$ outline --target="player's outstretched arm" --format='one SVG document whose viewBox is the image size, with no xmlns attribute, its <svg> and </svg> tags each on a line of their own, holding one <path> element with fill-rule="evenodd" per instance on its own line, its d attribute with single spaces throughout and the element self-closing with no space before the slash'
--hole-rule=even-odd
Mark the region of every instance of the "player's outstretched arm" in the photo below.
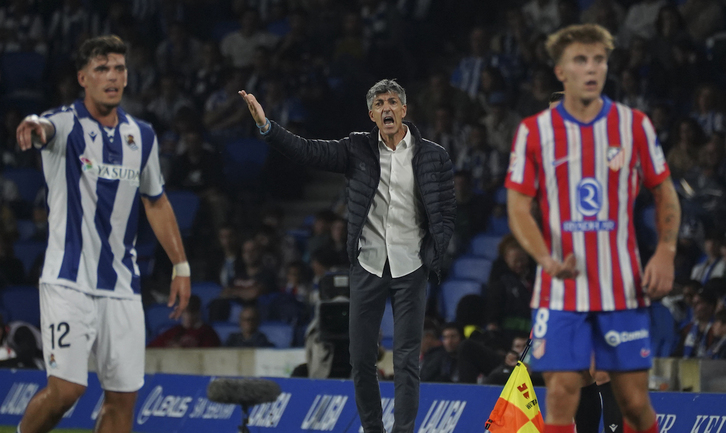
<svg viewBox="0 0 726 433">
<path fill-rule="evenodd" d="M 20 149 L 24 151 L 30 149 L 35 144 L 39 146 L 42 146 L 46 144 L 48 139 L 53 137 L 55 133 L 54 125 L 48 120 L 35 115 L 29 115 L 22 120 L 16 131 L 16 138 L 19 145 Z"/>
<path fill-rule="evenodd" d="M 191 293 L 189 266 L 186 257 L 181 237 L 175 215 L 166 194 L 162 194 L 157 200 L 142 198 L 148 220 L 157 238 L 175 267 L 175 272 L 172 278 L 168 307 L 176 305 L 170 317 L 174 319 L 178 319 L 187 306 Z"/>
<path fill-rule="evenodd" d="M 263 109 L 261 105 L 253 94 L 249 94 L 242 90 L 238 92 L 243 98 L 247 104 L 251 114 L 254 120 L 258 127 L 262 127 L 261 132 L 267 132 L 271 126 L 266 124 L 267 120 Z"/>
<path fill-rule="evenodd" d="M 578 274 L 574 254 L 569 254 L 562 263 L 553 258 L 549 252 L 541 232 L 531 212 L 533 198 L 520 192 L 508 189 L 507 204 L 509 223 L 512 232 L 521 245 L 548 274 L 556 278 L 564 279 L 575 278 Z"/>
<path fill-rule="evenodd" d="M 654 254 L 646 266 L 643 277 L 643 286 L 649 296 L 659 298 L 669 293 L 672 288 L 674 277 L 674 262 L 678 232 L 680 227 L 681 211 L 678 197 L 670 177 L 651 189 L 655 200 L 655 210 L 656 226 L 658 234 L 658 243 Z"/>
</svg>

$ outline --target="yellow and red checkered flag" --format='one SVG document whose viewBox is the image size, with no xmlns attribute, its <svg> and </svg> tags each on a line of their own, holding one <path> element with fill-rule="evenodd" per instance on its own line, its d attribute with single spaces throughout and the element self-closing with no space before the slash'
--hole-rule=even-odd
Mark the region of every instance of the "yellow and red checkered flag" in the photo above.
<svg viewBox="0 0 726 433">
<path fill-rule="evenodd" d="M 486 429 L 492 433 L 544 433 L 544 421 L 542 417 L 532 383 L 526 367 L 522 362 L 518 361 L 507 382 L 486 424 Z"/>
</svg>

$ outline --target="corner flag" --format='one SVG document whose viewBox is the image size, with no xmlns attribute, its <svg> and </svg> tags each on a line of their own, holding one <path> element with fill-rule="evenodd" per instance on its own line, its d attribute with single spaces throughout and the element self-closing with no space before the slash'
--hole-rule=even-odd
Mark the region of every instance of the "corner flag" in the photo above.
<svg viewBox="0 0 726 433">
<path fill-rule="evenodd" d="M 522 361 L 518 361 L 495 405 L 486 424 L 486 429 L 492 433 L 544 433 L 544 422 L 529 374 L 526 367 Z"/>
</svg>

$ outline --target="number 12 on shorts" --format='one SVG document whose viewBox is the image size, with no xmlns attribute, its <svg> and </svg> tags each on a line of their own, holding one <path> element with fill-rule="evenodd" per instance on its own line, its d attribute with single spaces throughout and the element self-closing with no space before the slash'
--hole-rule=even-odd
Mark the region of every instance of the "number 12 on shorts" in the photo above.
<svg viewBox="0 0 726 433">
<path fill-rule="evenodd" d="M 70 347 L 70 343 L 63 342 L 70 330 L 70 325 L 66 322 L 61 322 L 57 324 L 50 324 L 49 326 L 51 333 L 51 349 L 55 350 L 56 346 L 56 336 L 58 336 L 57 344 L 59 348 L 63 348 Z"/>
</svg>

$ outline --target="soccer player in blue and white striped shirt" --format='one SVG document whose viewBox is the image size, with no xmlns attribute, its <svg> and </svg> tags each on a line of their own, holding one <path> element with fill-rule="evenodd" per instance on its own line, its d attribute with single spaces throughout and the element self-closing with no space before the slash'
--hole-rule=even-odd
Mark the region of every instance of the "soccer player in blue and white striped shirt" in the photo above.
<svg viewBox="0 0 726 433">
<path fill-rule="evenodd" d="M 178 318 L 186 306 L 190 293 L 190 273 L 177 223 L 171 206 L 165 195 L 159 163 L 157 138 L 151 126 L 126 114 L 119 106 L 127 80 L 126 45 L 117 36 L 102 36 L 86 41 L 80 48 L 77 61 L 78 81 L 85 90 L 85 97 L 68 106 L 25 118 L 16 131 L 18 142 L 23 151 L 35 147 L 41 150 L 44 174 L 48 190 L 49 238 L 40 285 L 41 318 L 44 354 L 49 384 L 32 399 L 18 428 L 23 433 L 49 432 L 83 393 L 87 385 L 87 366 L 90 353 L 96 356 L 98 377 L 106 394 L 96 427 L 96 432 L 131 432 L 136 393 L 143 386 L 145 338 L 144 316 L 140 293 L 140 278 L 135 249 L 139 204 L 143 203 L 150 225 L 175 267 L 168 305 L 176 305 L 171 317 Z"/>
</svg>

